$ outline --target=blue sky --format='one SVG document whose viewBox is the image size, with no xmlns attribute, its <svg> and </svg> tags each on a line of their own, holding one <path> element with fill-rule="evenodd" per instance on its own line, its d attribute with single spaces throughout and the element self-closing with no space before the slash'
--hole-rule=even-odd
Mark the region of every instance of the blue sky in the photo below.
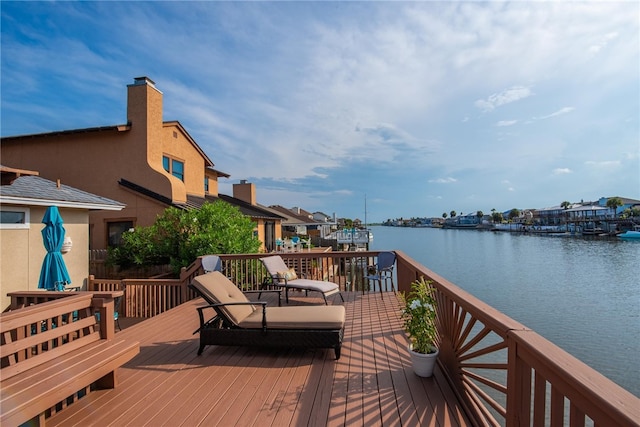
<svg viewBox="0 0 640 427">
<path fill-rule="evenodd" d="M 139 76 L 149 76 L 164 94 L 164 120 L 179 120 L 219 169 L 232 176 L 221 180 L 220 193 L 231 194 L 231 185 L 245 179 L 256 184 L 258 201 L 365 220 L 365 195 L 368 223 L 399 217 L 439 216 L 452 210 L 465 213 L 516 208 L 540 208 L 610 196 L 640 198 L 640 5 L 636 2 L 230 2 L 1 2 L 1 135 L 6 136 L 118 124 L 126 122 L 126 86 Z"/>
</svg>

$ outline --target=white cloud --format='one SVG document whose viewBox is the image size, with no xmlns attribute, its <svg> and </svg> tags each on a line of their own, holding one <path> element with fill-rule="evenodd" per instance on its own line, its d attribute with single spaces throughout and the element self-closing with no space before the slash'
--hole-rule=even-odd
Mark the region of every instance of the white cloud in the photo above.
<svg viewBox="0 0 640 427">
<path fill-rule="evenodd" d="M 587 166 L 599 169 L 611 169 L 619 167 L 621 164 L 621 162 L 616 160 L 612 160 L 608 161 L 586 161 L 585 164 Z"/>
<path fill-rule="evenodd" d="M 457 182 L 457 179 L 450 177 L 448 177 L 446 178 L 431 179 L 427 182 L 431 183 L 446 184 L 453 183 Z"/>
<path fill-rule="evenodd" d="M 533 93 L 528 87 L 522 86 L 514 86 L 502 92 L 490 95 L 486 100 L 477 100 L 475 103 L 476 107 L 480 109 L 484 112 L 489 112 L 500 106 L 514 102 L 528 97 L 533 95 Z"/>
<path fill-rule="evenodd" d="M 596 54 L 606 47 L 608 43 L 618 37 L 618 32 L 612 32 L 605 35 L 596 43 L 590 46 L 589 49 L 590 52 Z"/>
<path fill-rule="evenodd" d="M 559 110 L 552 113 L 548 115 L 535 118 L 534 119 L 542 120 L 558 116 L 572 112 L 574 109 L 574 107 L 564 107 Z"/>
<path fill-rule="evenodd" d="M 496 126 L 501 127 L 505 127 L 514 125 L 519 122 L 517 121 L 519 120 L 507 120 L 503 121 L 500 121 L 496 123 Z"/>
<path fill-rule="evenodd" d="M 569 174 L 573 172 L 571 169 L 567 168 L 557 168 L 553 170 L 553 174 L 556 175 L 558 175 Z"/>
</svg>

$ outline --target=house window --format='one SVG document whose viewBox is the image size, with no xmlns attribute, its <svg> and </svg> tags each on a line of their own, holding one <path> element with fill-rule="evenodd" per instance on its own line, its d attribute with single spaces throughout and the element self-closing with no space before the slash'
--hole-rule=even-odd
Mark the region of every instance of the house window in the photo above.
<svg viewBox="0 0 640 427">
<path fill-rule="evenodd" d="M 134 225 L 133 221 L 130 220 L 126 221 L 121 221 L 107 222 L 108 247 L 117 247 L 121 245 L 122 241 L 122 234 L 128 230 L 133 229 Z"/>
<path fill-rule="evenodd" d="M 0 210 L 0 229 L 28 229 L 30 224 L 30 212 L 29 208 L 13 207 L 2 207 Z"/>
<path fill-rule="evenodd" d="M 210 177 L 206 176 L 204 178 L 204 189 L 207 194 L 209 191 L 209 178 Z"/>
<path fill-rule="evenodd" d="M 163 156 L 162 160 L 163 162 L 163 167 L 165 170 L 181 180 L 184 181 L 184 162 L 176 159 L 171 158 L 167 156 Z"/>
<path fill-rule="evenodd" d="M 172 159 L 172 168 L 171 173 L 176 177 L 183 181 L 184 181 L 184 163 L 174 159 Z"/>
</svg>

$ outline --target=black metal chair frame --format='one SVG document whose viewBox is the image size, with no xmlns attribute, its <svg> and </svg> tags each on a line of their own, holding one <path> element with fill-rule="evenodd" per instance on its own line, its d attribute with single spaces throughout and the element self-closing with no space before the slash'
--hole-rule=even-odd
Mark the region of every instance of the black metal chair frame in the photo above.
<svg viewBox="0 0 640 427">
<path fill-rule="evenodd" d="M 391 285 L 391 290 L 396 291 L 393 281 L 393 272 L 396 260 L 396 254 L 393 252 L 380 252 L 378 255 L 378 262 L 374 265 L 375 271 L 371 274 L 366 275 L 364 278 L 375 282 L 375 281 L 379 282 L 380 292 L 383 296 L 383 282 L 390 281 Z M 388 264 L 382 264 L 380 261 L 380 256 L 383 255 L 383 260 L 388 261 L 392 260 L 392 262 Z M 384 259 L 384 257 L 388 257 L 388 259 Z"/>
<path fill-rule="evenodd" d="M 200 339 L 200 344 L 197 355 L 201 355 L 207 345 L 245 346 L 298 348 L 334 348 L 336 360 L 340 358 L 341 349 L 344 332 L 344 328 L 323 330 L 315 329 L 272 329 L 267 327 L 266 309 L 267 302 L 259 301 L 224 303 L 213 303 L 192 284 L 188 285 L 209 304 L 206 306 L 197 308 L 200 322 L 200 327 L 193 334 L 199 333 Z M 221 308 L 228 305 L 253 305 L 262 307 L 262 328 L 250 329 L 239 327 L 229 320 Z M 205 310 L 213 309 L 216 316 L 209 318 L 205 317 Z M 278 290 L 263 290 L 262 292 L 281 292 Z"/>
</svg>

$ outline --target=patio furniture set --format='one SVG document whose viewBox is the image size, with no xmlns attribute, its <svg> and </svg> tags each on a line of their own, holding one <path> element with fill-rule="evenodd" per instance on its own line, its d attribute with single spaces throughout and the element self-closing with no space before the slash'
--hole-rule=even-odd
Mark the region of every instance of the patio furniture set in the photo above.
<svg viewBox="0 0 640 427">
<path fill-rule="evenodd" d="M 250 301 L 245 294 L 228 278 L 221 271 L 221 264 L 217 256 L 204 257 L 202 261 L 205 274 L 196 277 L 190 285 L 209 305 L 197 308 L 201 325 L 194 333 L 199 333 L 200 339 L 199 356 L 207 345 L 278 347 L 333 348 L 336 356 L 339 360 L 344 332 L 345 316 L 344 305 L 328 305 L 327 296 L 338 294 L 344 303 L 344 299 L 337 284 L 330 282 L 298 278 L 295 270 L 288 267 L 279 255 L 260 258 L 270 278 L 263 285 L 263 289 L 254 292 L 261 294 L 269 291 L 264 288 L 268 286 L 280 288 L 274 292 L 285 291 L 285 301 L 289 304 L 289 290 L 321 293 L 324 299 L 325 306 L 304 306 L 268 307 L 265 301 Z M 205 317 L 205 311 L 215 311 L 214 317 Z"/>
</svg>

